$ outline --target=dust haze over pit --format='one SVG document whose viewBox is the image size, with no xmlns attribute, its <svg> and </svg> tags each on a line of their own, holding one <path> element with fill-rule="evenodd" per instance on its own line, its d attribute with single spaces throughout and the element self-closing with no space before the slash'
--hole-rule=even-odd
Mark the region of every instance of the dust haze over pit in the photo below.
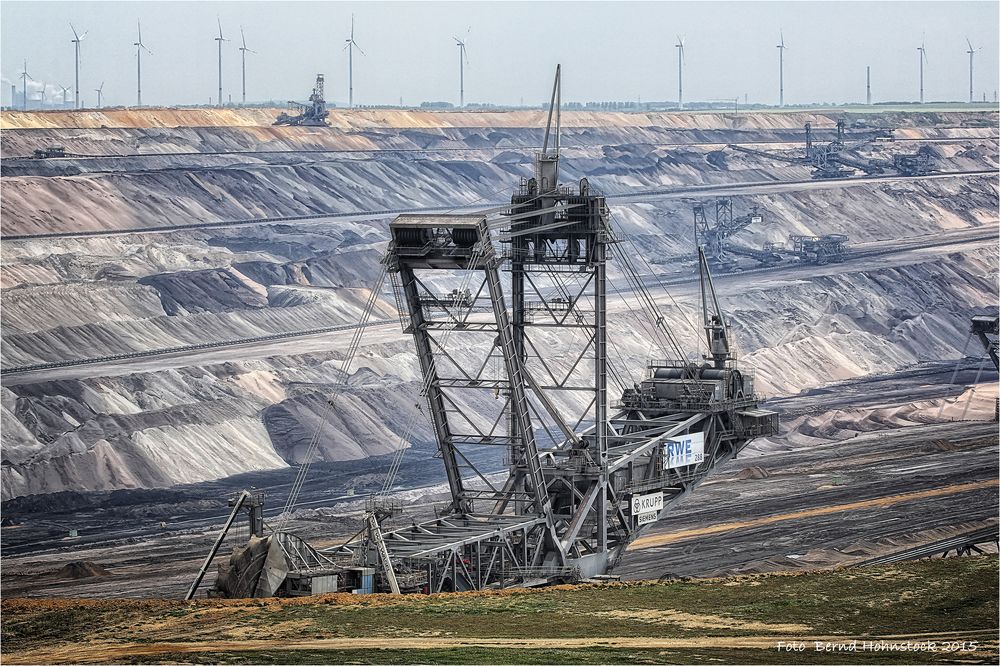
<svg viewBox="0 0 1000 666">
<path fill-rule="evenodd" d="M 10 0 L 2 4 L 2 103 L 9 103 L 11 82 L 19 86 L 23 59 L 33 79 L 47 84 L 47 101 L 61 98 L 61 86 L 73 86 L 73 51 L 69 23 L 90 33 L 82 45 L 81 92 L 85 104 L 93 107 L 102 80 L 104 105 L 134 105 L 136 96 L 135 57 L 136 19 L 143 21 L 143 41 L 154 53 L 142 59 L 144 105 L 190 105 L 217 101 L 217 17 L 229 39 L 223 53 L 224 98 L 240 99 L 240 26 L 245 27 L 247 46 L 259 53 L 247 55 L 247 102 L 305 100 L 318 72 L 326 74 L 327 98 L 346 107 L 348 93 L 346 40 L 355 14 L 355 38 L 367 55 L 354 57 L 354 92 L 356 105 L 417 105 L 423 101 L 459 102 L 459 62 L 453 35 L 467 35 L 469 62 L 465 74 L 465 101 L 503 105 L 542 104 L 556 61 L 565 67 L 565 101 L 652 101 L 677 100 L 676 34 L 685 37 L 684 98 L 689 102 L 749 97 L 750 103 L 778 104 L 778 30 L 785 38 L 785 104 L 864 102 L 866 65 L 872 67 L 873 101 L 915 101 L 918 94 L 917 48 L 924 39 L 928 57 L 925 73 L 926 101 L 968 100 L 967 36 L 976 48 L 975 97 L 992 101 L 998 75 L 1000 5 L 994 2 L 473 2 L 34 2 Z"/>
</svg>

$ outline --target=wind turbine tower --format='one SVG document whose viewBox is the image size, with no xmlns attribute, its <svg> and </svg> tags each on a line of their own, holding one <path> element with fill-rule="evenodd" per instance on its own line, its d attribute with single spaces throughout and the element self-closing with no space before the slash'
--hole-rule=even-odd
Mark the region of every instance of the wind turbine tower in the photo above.
<svg viewBox="0 0 1000 666">
<path fill-rule="evenodd" d="M 32 78 L 27 71 L 27 64 L 25 59 L 21 77 L 22 79 L 22 110 L 27 111 L 27 105 L 26 82 L 28 78 Z"/>
<path fill-rule="evenodd" d="M 676 47 L 678 50 L 678 108 L 683 110 L 683 76 L 684 54 L 684 39 L 678 34 Z"/>
<path fill-rule="evenodd" d="M 137 58 L 137 107 L 142 108 L 141 89 L 141 53 L 144 49 L 150 56 L 152 53 L 143 43 L 141 37 L 141 24 L 137 19 L 137 41 L 133 44 L 136 48 Z"/>
<path fill-rule="evenodd" d="M 74 108 L 80 108 L 80 86 L 79 77 L 80 55 L 80 49 L 81 43 L 88 33 L 86 30 L 81 36 L 76 31 L 74 26 L 70 23 L 71 29 L 74 35 L 74 39 L 70 42 L 74 44 L 75 50 L 75 87 Z"/>
<path fill-rule="evenodd" d="M 783 92 L 784 94 L 783 79 L 783 51 L 787 48 L 783 40 L 783 33 L 779 32 L 780 43 L 777 46 L 779 53 L 779 107 L 783 107 L 784 103 Z"/>
<path fill-rule="evenodd" d="M 213 39 L 218 42 L 218 96 L 217 101 L 220 108 L 223 106 L 223 101 L 222 84 L 223 80 L 222 75 L 222 46 L 224 41 L 230 41 L 224 38 L 221 23 L 221 19 L 217 19 L 219 31 L 219 36 Z"/>
<path fill-rule="evenodd" d="M 972 46 L 971 41 L 967 38 L 968 49 L 967 53 L 969 56 L 969 104 L 973 103 L 974 99 L 973 92 L 973 59 L 976 49 Z"/>
<path fill-rule="evenodd" d="M 363 56 L 365 53 L 354 39 L 354 16 L 352 13 L 350 37 L 346 41 L 344 49 L 348 51 L 349 55 L 349 107 L 353 108 L 353 51 L 356 47 Z"/>
<path fill-rule="evenodd" d="M 918 53 L 919 71 L 919 101 L 922 105 L 924 102 L 924 65 L 927 60 L 924 43 L 923 40 L 921 46 L 917 48 Z"/>
<path fill-rule="evenodd" d="M 102 108 L 102 103 L 103 87 L 104 83 L 103 80 L 98 89 L 94 89 L 97 94 L 97 108 Z"/>
<path fill-rule="evenodd" d="M 464 64 L 468 63 L 466 47 L 466 41 L 457 37 L 454 37 L 456 44 L 459 48 L 460 58 L 460 108 L 464 108 Z"/>
<path fill-rule="evenodd" d="M 244 30 L 242 26 L 240 28 L 242 45 L 239 49 L 241 53 L 242 88 L 242 104 L 246 105 L 246 81 L 245 58 L 247 52 L 255 54 L 258 52 L 247 48 L 246 44 Z M 221 74 L 220 76 L 220 92 L 221 90 Z M 220 35 L 221 33 L 221 24 L 220 26 Z M 221 53 L 220 55 L 220 64 L 221 62 Z"/>
<path fill-rule="evenodd" d="M 869 107 L 872 103 L 871 90 L 870 69 L 870 66 L 866 66 L 866 103 Z"/>
</svg>

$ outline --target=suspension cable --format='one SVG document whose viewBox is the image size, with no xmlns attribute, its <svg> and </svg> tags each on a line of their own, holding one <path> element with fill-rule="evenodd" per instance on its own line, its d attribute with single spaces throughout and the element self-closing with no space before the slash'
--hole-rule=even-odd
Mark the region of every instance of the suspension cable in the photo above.
<svg viewBox="0 0 1000 666">
<path fill-rule="evenodd" d="M 620 236 L 632 246 L 635 255 L 639 257 L 649 274 L 656 282 L 661 292 L 665 294 L 671 303 L 677 310 L 684 322 L 691 330 L 698 345 L 701 340 L 701 335 L 698 328 L 679 305 L 662 281 L 659 274 L 653 270 L 646 257 L 646 253 L 642 252 L 635 242 L 633 236 L 625 232 L 623 226 L 618 220 L 614 213 L 610 211 L 610 216 L 611 222 L 615 225 Z"/>
<path fill-rule="evenodd" d="M 406 429 L 400 438 L 399 444 L 387 471 L 381 490 L 377 493 L 375 497 L 385 497 L 391 489 L 397 475 L 410 438 L 418 419 L 411 419 L 408 424 Z M 492 241 L 487 238 L 477 244 L 470 256 L 469 263 L 470 268 L 466 272 L 457 293 L 456 306 L 459 317 L 468 316 L 462 314 L 463 304 L 462 300 L 472 282 L 474 271 L 473 267 L 481 260 L 487 243 Z M 428 399 L 432 375 L 426 375 L 419 395 Z M 446 329 L 437 345 L 443 351 L 447 344 L 453 329 Z M 466 304 L 469 313 L 476 304 L 471 301 Z M 423 411 L 418 404 L 418 410 Z"/>
<path fill-rule="evenodd" d="M 352 365 L 363 335 L 373 312 L 386 277 L 386 266 L 383 264 L 375 284 L 370 293 L 358 325 L 355 329 L 344 359 L 341 365 L 341 383 L 334 389 L 334 393 L 326 403 L 320 424 L 313 432 L 305 455 L 290 489 L 276 531 L 282 531 L 298 499 L 299 494 L 306 478 L 322 434 L 331 415 L 334 401 L 347 385 Z"/>
<path fill-rule="evenodd" d="M 972 329 L 970 329 L 967 337 L 955 365 L 949 384 L 954 385 L 958 373 L 961 365 L 964 360 L 967 349 L 973 335 Z M 939 420 L 942 416 L 947 400 L 943 400 L 938 412 L 937 417 Z"/>
</svg>

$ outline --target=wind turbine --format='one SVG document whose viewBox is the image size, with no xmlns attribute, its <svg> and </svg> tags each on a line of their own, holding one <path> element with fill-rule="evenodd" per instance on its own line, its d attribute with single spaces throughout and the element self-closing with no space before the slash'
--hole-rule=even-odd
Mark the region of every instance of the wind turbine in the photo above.
<svg viewBox="0 0 1000 666">
<path fill-rule="evenodd" d="M 25 58 L 24 65 L 21 76 L 22 80 L 22 110 L 26 111 L 27 107 L 26 80 L 30 78 L 34 79 L 30 75 L 27 70 L 27 63 Z"/>
<path fill-rule="evenodd" d="M 75 50 L 75 89 L 74 108 L 80 108 L 79 65 L 80 67 L 80 45 L 83 39 L 85 38 L 89 31 L 85 31 L 83 35 L 79 35 L 72 23 L 69 24 L 74 35 L 74 39 L 70 42 L 74 44 Z"/>
<path fill-rule="evenodd" d="M 684 53 L 684 40 L 679 34 L 677 37 L 678 43 L 675 45 L 678 50 L 678 108 L 683 110 L 683 75 Z"/>
<path fill-rule="evenodd" d="M 784 91 L 783 84 L 783 52 L 788 47 L 784 44 L 783 37 L 783 32 L 779 31 L 780 44 L 776 45 L 779 50 L 779 106 L 784 107 L 784 100 L 783 95 Z"/>
<path fill-rule="evenodd" d="M 972 45 L 970 40 L 966 37 L 969 50 L 966 52 L 969 56 L 969 100 L 970 104 L 974 102 L 973 91 L 973 58 L 974 54 L 977 50 Z"/>
<path fill-rule="evenodd" d="M 354 16 L 352 13 L 351 22 L 350 38 L 344 41 L 346 42 L 344 49 L 349 51 L 349 106 L 353 108 L 353 49 L 357 48 L 363 56 L 365 53 L 354 39 Z"/>
<path fill-rule="evenodd" d="M 460 108 L 464 108 L 464 64 L 468 64 L 468 60 L 466 48 L 466 41 L 457 37 L 454 37 L 456 44 L 459 48 L 460 58 Z"/>
<path fill-rule="evenodd" d="M 221 23 L 221 19 L 217 18 L 219 31 L 219 36 L 213 39 L 218 42 L 218 106 L 223 107 L 222 86 L 222 43 L 229 40 L 224 38 Z"/>
<path fill-rule="evenodd" d="M 132 45 L 136 46 L 137 60 L 137 107 L 142 108 L 141 91 L 141 51 L 144 50 L 150 55 L 153 53 L 142 43 L 141 36 L 141 24 L 137 19 L 137 41 Z"/>
<path fill-rule="evenodd" d="M 919 54 L 918 58 L 919 66 L 919 101 L 922 105 L 924 102 L 924 65 L 927 60 L 923 38 L 922 41 L 921 46 L 917 48 Z"/>
<path fill-rule="evenodd" d="M 97 94 L 97 108 L 102 108 L 102 103 L 103 87 L 104 83 L 103 80 L 98 89 L 94 89 Z"/>
<path fill-rule="evenodd" d="M 245 36 L 243 26 L 240 27 L 241 35 L 242 45 L 239 49 L 241 53 L 242 81 L 242 104 L 246 105 L 246 83 L 245 60 L 245 56 L 247 52 L 256 54 L 257 52 L 246 47 Z M 221 33 L 221 24 L 220 26 L 220 35 Z M 221 81 L 220 83 L 220 92 L 221 90 Z M 221 62 L 221 54 L 220 56 L 220 64 Z"/>
<path fill-rule="evenodd" d="M 62 95 L 62 101 L 63 107 L 65 107 L 67 102 L 67 96 L 68 88 L 64 86 L 60 86 L 61 89 L 63 94 Z"/>
</svg>

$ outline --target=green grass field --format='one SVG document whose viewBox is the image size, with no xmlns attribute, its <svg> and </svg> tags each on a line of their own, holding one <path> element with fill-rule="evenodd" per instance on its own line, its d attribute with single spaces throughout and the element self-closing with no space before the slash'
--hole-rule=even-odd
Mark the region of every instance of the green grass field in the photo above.
<svg viewBox="0 0 1000 666">
<path fill-rule="evenodd" d="M 2 600 L 2 646 L 4 663 L 509 663 L 997 663 L 998 615 L 998 569 L 996 556 L 919 561 L 886 567 L 708 580 L 565 587 L 538 590 L 405 597 L 342 595 L 286 600 L 275 599 L 185 602 L 161 600 Z M 879 651 L 817 652 L 814 641 L 848 645 L 853 641 L 936 643 L 933 652 Z M 804 651 L 779 650 L 778 645 L 802 642 Z"/>
</svg>

